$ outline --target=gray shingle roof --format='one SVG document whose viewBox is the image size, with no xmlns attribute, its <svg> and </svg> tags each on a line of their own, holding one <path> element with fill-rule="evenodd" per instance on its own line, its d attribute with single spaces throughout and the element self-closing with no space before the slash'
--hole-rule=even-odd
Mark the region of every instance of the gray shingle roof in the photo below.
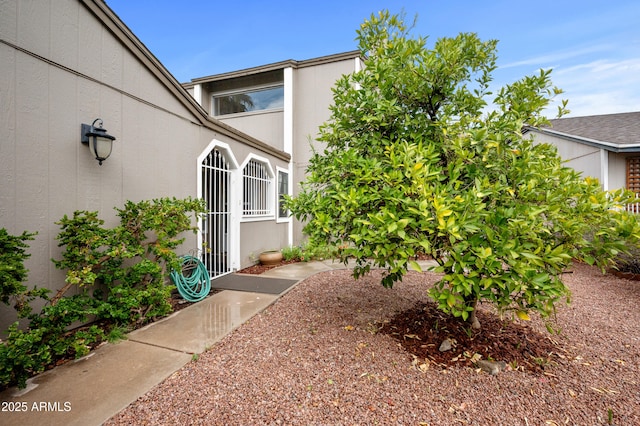
<svg viewBox="0 0 640 426">
<path fill-rule="evenodd" d="M 620 145 L 640 144 L 640 112 L 623 113 L 564 118 L 550 120 L 552 125 L 551 130 L 561 133 L 602 142 Z"/>
</svg>

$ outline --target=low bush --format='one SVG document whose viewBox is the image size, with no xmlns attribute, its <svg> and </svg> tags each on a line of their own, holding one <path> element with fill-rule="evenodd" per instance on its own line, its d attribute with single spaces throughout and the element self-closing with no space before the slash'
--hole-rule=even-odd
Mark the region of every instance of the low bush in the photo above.
<svg viewBox="0 0 640 426">
<path fill-rule="evenodd" d="M 117 339 L 124 332 L 171 313 L 172 308 L 169 301 L 174 287 L 168 284 L 169 271 L 181 268 L 181 261 L 174 251 L 185 239 L 178 236 L 185 231 L 198 229 L 192 225 L 192 216 L 199 216 L 205 209 L 202 200 L 164 198 L 150 201 L 127 202 L 123 209 L 116 209 L 121 224 L 113 228 L 104 228 L 104 221 L 98 218 L 98 212 L 76 211 L 72 217 L 64 216 L 58 223 L 62 228 L 57 238 L 64 251 L 60 260 L 52 260 L 58 269 L 66 270 L 65 284 L 51 297 L 48 289 L 28 289 L 23 283 L 27 275 L 23 262 L 28 257 L 26 241 L 33 239 L 33 234 L 25 232 L 20 236 L 12 236 L 0 229 L 0 269 L 1 287 L 0 300 L 6 304 L 14 300 L 19 319 L 26 319 L 30 323 L 26 329 L 20 329 L 18 321 L 8 328 L 6 340 L 0 345 L 0 388 L 15 384 L 23 388 L 26 384 L 26 379 L 61 359 L 76 358 L 86 355 L 93 347 L 106 339 Z M 40 312 L 33 314 L 29 302 L 39 297 L 47 302 Z M 90 325 L 72 328 L 91 321 Z"/>
<path fill-rule="evenodd" d="M 635 247 L 630 249 L 629 248 L 629 252 L 620 254 L 614 259 L 614 269 L 620 272 L 625 273 L 636 274 L 640 274 L 640 247 Z"/>
<path fill-rule="evenodd" d="M 283 260 L 288 261 L 302 261 L 304 262 L 312 260 L 320 260 L 336 258 L 340 248 L 329 246 L 325 244 L 316 244 L 306 243 L 299 246 L 294 246 L 283 248 L 281 251 L 283 255 Z"/>
<path fill-rule="evenodd" d="M 283 261 L 299 261 L 303 258 L 304 254 L 302 246 L 291 246 L 282 249 L 281 251 L 283 255 Z"/>
</svg>

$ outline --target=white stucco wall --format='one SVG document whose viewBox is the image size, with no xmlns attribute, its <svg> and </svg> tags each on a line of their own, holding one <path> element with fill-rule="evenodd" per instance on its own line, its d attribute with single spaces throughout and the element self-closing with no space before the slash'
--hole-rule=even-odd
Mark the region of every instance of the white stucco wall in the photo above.
<svg viewBox="0 0 640 426">
<path fill-rule="evenodd" d="M 283 140 L 284 124 L 283 112 L 280 108 L 275 110 L 259 111 L 218 117 L 219 120 L 261 140 L 278 149 L 283 150 L 284 148 Z"/>
<path fill-rule="evenodd" d="M 207 125 L 176 95 L 174 87 L 158 76 L 159 70 L 142 61 L 121 39 L 125 33 L 114 33 L 90 9 L 101 3 L 89 1 L 89 8 L 78 0 L 0 1 L 0 184 L 0 226 L 12 234 L 19 234 L 26 230 L 39 233 L 28 249 L 31 256 L 26 263 L 29 273 L 28 285 L 58 289 L 64 284 L 64 272 L 56 270 L 50 258 L 60 258 L 61 251 L 55 239 L 60 229 L 55 222 L 77 210 L 98 211 L 109 226 L 116 223 L 115 207 L 122 207 L 126 200 L 137 201 L 156 198 L 197 196 L 198 157 L 214 139 L 227 143 L 241 160 L 254 149 L 230 136 L 228 131 L 220 132 Z M 91 157 L 88 147 L 80 143 L 80 127 L 82 123 L 90 124 L 98 117 L 103 119 L 105 129 L 116 138 L 111 156 L 101 166 Z M 14 314 L 11 308 L 0 304 L 0 329 L 4 327 Z M 282 239 L 277 233 L 282 228 L 274 221 L 260 223 L 263 230 Z M 184 252 L 196 247 L 196 237 L 189 233 Z M 286 167 L 287 162 L 262 153 L 275 166 Z M 246 258 L 253 247 L 247 247 L 241 255 Z"/>
<path fill-rule="evenodd" d="M 536 132 L 530 134 L 537 143 L 547 143 L 556 146 L 559 154 L 562 159 L 566 161 L 566 165 L 573 168 L 581 173 L 584 177 L 588 176 L 599 179 L 601 183 L 606 184 L 608 177 L 606 172 L 608 167 L 607 153 L 598 147 L 594 147 Z"/>
<path fill-rule="evenodd" d="M 293 89 L 294 97 L 293 101 L 295 110 L 293 133 L 293 196 L 297 195 L 300 187 L 298 183 L 304 180 L 309 161 L 312 155 L 311 146 L 321 152 L 324 145 L 316 140 L 319 132 L 319 127 L 330 118 L 330 107 L 333 103 L 333 94 L 332 89 L 339 78 L 346 74 L 354 73 L 356 61 L 352 58 L 333 62 L 310 67 L 306 67 L 295 70 L 293 77 Z M 303 225 L 300 221 L 294 220 L 293 225 L 294 244 L 300 244 L 304 239 L 302 231 Z"/>
</svg>

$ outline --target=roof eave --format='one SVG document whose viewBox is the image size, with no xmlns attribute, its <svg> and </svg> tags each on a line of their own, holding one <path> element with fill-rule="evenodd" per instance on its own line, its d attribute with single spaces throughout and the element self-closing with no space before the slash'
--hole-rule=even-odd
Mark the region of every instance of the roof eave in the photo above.
<svg viewBox="0 0 640 426">
<path fill-rule="evenodd" d="M 362 56 L 359 50 L 352 51 L 336 54 L 300 61 L 291 59 L 255 67 L 197 78 L 192 79 L 191 81 L 183 84 L 184 87 L 191 87 L 199 84 L 236 78 L 289 68 L 294 68 L 294 69 L 307 67 L 321 65 L 344 60 L 354 59 Z"/>
<path fill-rule="evenodd" d="M 595 147 L 617 153 L 640 153 L 640 143 L 626 144 L 617 144 L 569 134 L 557 131 L 547 128 L 538 128 L 527 126 L 524 130 L 525 134 L 528 131 L 533 131 L 549 135 Z"/>
<path fill-rule="evenodd" d="M 193 115 L 197 119 L 198 123 L 214 131 L 236 139 L 240 142 L 285 161 L 290 161 L 291 155 L 273 147 L 259 140 L 217 120 L 209 115 L 164 66 L 106 4 L 103 0 L 80 0 L 84 5 L 148 68 Z"/>
</svg>

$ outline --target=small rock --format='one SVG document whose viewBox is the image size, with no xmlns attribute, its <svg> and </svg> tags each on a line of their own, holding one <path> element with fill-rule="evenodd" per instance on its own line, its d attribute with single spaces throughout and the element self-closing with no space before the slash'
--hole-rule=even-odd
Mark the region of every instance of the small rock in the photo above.
<svg viewBox="0 0 640 426">
<path fill-rule="evenodd" d="M 452 342 L 447 337 L 441 344 L 439 348 L 440 353 L 441 352 L 445 352 L 448 351 L 452 349 Z"/>
<path fill-rule="evenodd" d="M 492 375 L 496 375 L 506 369 L 507 365 L 504 361 L 498 361 L 478 360 L 476 365 L 484 371 Z"/>
</svg>

